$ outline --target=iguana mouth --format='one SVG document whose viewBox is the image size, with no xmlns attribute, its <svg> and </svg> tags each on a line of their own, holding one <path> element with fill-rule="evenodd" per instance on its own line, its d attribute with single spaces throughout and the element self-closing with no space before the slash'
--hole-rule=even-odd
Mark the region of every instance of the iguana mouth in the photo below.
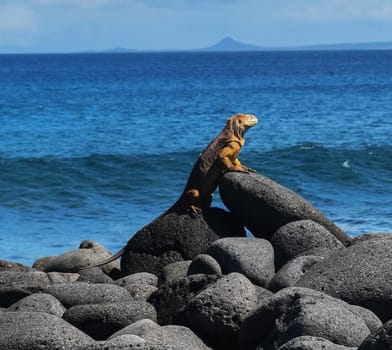
<svg viewBox="0 0 392 350">
<path fill-rule="evenodd" d="M 245 117 L 246 117 L 245 121 L 245 125 L 249 127 L 255 126 L 258 122 L 258 120 L 255 116 L 250 114 L 246 114 Z"/>
</svg>

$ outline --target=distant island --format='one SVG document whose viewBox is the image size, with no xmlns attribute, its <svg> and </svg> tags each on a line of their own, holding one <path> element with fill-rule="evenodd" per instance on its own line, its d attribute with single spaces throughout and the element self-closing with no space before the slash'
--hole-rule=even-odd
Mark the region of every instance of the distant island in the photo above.
<svg viewBox="0 0 392 350">
<path fill-rule="evenodd" d="M 152 52 L 159 52 L 163 51 L 168 52 L 172 51 L 189 52 L 228 52 L 251 51 L 291 51 L 332 50 L 392 50 L 392 42 L 375 42 L 353 43 L 326 44 L 297 46 L 285 46 L 281 47 L 267 46 L 259 46 L 238 41 L 230 37 L 226 37 L 214 45 L 205 48 L 182 50 L 148 50 Z M 143 52 L 143 50 L 130 49 L 126 48 L 115 48 L 101 51 L 99 53 L 120 53 Z"/>
</svg>

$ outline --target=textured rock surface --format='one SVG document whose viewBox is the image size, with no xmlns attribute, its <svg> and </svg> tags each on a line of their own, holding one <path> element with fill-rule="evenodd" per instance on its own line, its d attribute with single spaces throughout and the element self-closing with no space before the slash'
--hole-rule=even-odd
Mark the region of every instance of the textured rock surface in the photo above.
<svg viewBox="0 0 392 350">
<path fill-rule="evenodd" d="M 301 336 L 303 337 L 298 337 L 291 340 L 285 344 L 281 346 L 278 350 L 356 350 L 356 347 L 347 347 L 342 345 L 338 345 L 331 342 L 324 338 L 307 336 Z"/>
<path fill-rule="evenodd" d="M 51 284 L 55 284 L 68 283 L 77 281 L 80 276 L 78 273 L 70 273 L 52 272 L 48 272 L 47 275 L 49 279 Z"/>
<path fill-rule="evenodd" d="M 257 347 L 275 350 L 292 339 L 302 336 L 311 336 L 324 338 L 336 344 L 351 347 L 359 346 L 370 333 L 369 329 L 364 319 L 357 313 L 353 312 L 350 305 L 340 300 L 313 290 L 292 287 L 281 290 L 251 313 L 245 320 L 240 332 L 240 339 L 241 349 L 256 349 Z"/>
<path fill-rule="evenodd" d="M 216 241 L 209 246 L 206 253 L 215 258 L 221 267 L 224 274 L 227 274 L 233 272 L 238 272 L 244 275 L 255 284 L 261 286 L 265 287 L 273 276 L 275 271 L 274 264 L 274 252 L 270 243 L 266 240 L 257 238 L 237 237 L 232 237 L 228 238 L 224 238 Z"/>
<path fill-rule="evenodd" d="M 392 240 L 380 238 L 361 242 L 336 253 L 321 263 L 314 265 L 295 285 L 310 288 L 321 291 L 344 300 L 351 304 L 362 306 L 372 311 L 384 322 L 392 318 Z"/>
<path fill-rule="evenodd" d="M 0 272 L 3 271 L 23 272 L 25 272 L 33 270 L 31 267 L 15 262 L 0 259 Z"/>
<path fill-rule="evenodd" d="M 381 327 L 373 333 L 367 337 L 358 349 L 359 350 L 388 350 L 392 349 L 392 320 L 388 321 Z"/>
<path fill-rule="evenodd" d="M 33 293 L 41 291 L 46 286 L 50 284 L 49 279 L 45 273 L 38 271 L 15 272 L 13 271 L 4 271 L 0 273 L 0 306 L 4 307 L 8 307 L 17 301 Z"/>
<path fill-rule="evenodd" d="M 159 324 L 166 325 L 173 323 L 180 311 L 182 311 L 189 300 L 213 283 L 221 277 L 216 275 L 191 275 L 179 280 L 175 280 L 164 284 L 155 292 L 151 296 L 148 301 L 154 305 L 157 311 Z"/>
<path fill-rule="evenodd" d="M 95 350 L 148 350 L 152 350 L 148 346 L 145 340 L 138 336 L 129 334 L 124 334 L 112 339 L 105 342 L 98 348 Z"/>
<path fill-rule="evenodd" d="M 180 279 L 186 277 L 187 275 L 188 270 L 191 263 L 191 260 L 186 260 L 184 261 L 176 262 L 165 266 L 163 269 L 163 281 L 166 282 Z"/>
<path fill-rule="evenodd" d="M 158 284 L 158 277 L 155 275 L 151 273 L 145 272 L 141 272 L 139 273 L 131 274 L 116 280 L 115 283 L 121 286 L 124 286 L 132 284 L 148 284 L 152 286 L 157 286 Z"/>
<path fill-rule="evenodd" d="M 0 315 L 0 349 L 15 350 L 29 349 L 30 350 L 53 349 L 78 349 L 88 345 L 94 344 L 94 340 L 62 319 L 53 315 L 43 312 L 2 312 Z"/>
<path fill-rule="evenodd" d="M 182 323 L 192 329 L 195 333 L 215 346 L 221 347 L 227 349 L 238 349 L 237 338 L 239 330 L 244 319 L 251 310 L 256 307 L 257 298 L 255 289 L 252 283 L 244 276 L 238 273 L 233 273 L 224 276 L 216 282 L 198 294 L 188 302 L 182 314 Z"/>
<path fill-rule="evenodd" d="M 61 318 L 66 310 L 64 306 L 56 298 L 51 295 L 43 293 L 37 293 L 32 295 L 31 295 L 24 298 L 15 303 L 8 308 L 8 311 L 13 311 L 36 312 L 45 312 L 54 315 Z"/>
<path fill-rule="evenodd" d="M 121 260 L 121 268 L 124 274 L 130 274 L 143 271 L 151 272 L 162 279 L 162 271 L 163 267 L 171 263 L 184 260 L 191 260 L 197 255 L 204 251 L 210 244 L 221 236 L 231 235 L 236 236 L 244 236 L 245 232 L 242 226 L 235 222 L 230 214 L 222 210 L 213 208 L 204 212 L 203 215 L 193 216 L 186 214 L 180 215 L 172 213 L 159 217 L 139 231 L 129 240 Z"/>
<path fill-rule="evenodd" d="M 207 254 L 200 254 L 194 258 L 190 265 L 187 273 L 188 275 L 197 274 L 213 274 L 220 275 L 223 273 L 219 264 L 214 258 Z"/>
<path fill-rule="evenodd" d="M 240 218 L 246 226 L 256 237 L 265 238 L 269 238 L 282 226 L 293 221 L 309 219 L 321 224 L 343 243 L 348 244 L 351 239 L 339 228 L 322 214 L 318 210 L 302 197 L 290 190 L 268 178 L 258 174 L 251 174 L 230 172 L 224 175 L 221 180 L 219 188 L 221 197 L 224 203 L 234 214 Z"/>
<path fill-rule="evenodd" d="M 154 308 L 151 304 L 144 302 L 137 302 L 108 303 L 101 304 L 79 305 L 72 307 L 66 311 L 63 317 L 65 320 L 82 330 L 95 339 L 105 340 L 111 335 L 122 328 L 139 320 L 148 318 L 156 322 L 156 312 Z"/>
<path fill-rule="evenodd" d="M 111 257 L 112 253 L 99 243 L 89 240 L 81 242 L 79 249 L 67 252 L 59 256 L 51 257 L 40 259 L 33 264 L 33 267 L 45 272 L 76 272 L 88 266 L 93 266 Z M 119 265 L 118 261 L 114 261 L 101 267 L 105 273 L 110 274 L 115 270 L 119 271 Z"/>
<path fill-rule="evenodd" d="M 79 276 L 78 280 L 79 282 L 100 283 L 114 283 L 114 280 L 107 275 L 98 267 L 92 267 L 90 268 L 84 269 L 79 271 Z"/>
<path fill-rule="evenodd" d="M 289 287 L 294 285 L 314 264 L 319 262 L 323 260 L 323 258 L 318 256 L 301 256 L 291 260 L 282 267 L 275 275 L 271 280 L 267 288 L 275 292 L 281 289 Z"/>
<path fill-rule="evenodd" d="M 70 307 L 75 305 L 104 303 L 117 302 L 125 302 L 132 301 L 132 298 L 127 291 L 127 290 L 120 286 L 113 284 L 92 284 L 85 282 L 76 282 L 74 283 L 68 283 L 52 285 L 44 288 L 44 292 L 52 295 L 58 299 L 65 307 Z"/>
<path fill-rule="evenodd" d="M 129 292 L 133 300 L 138 301 L 147 301 L 150 297 L 158 288 L 154 286 L 147 284 L 140 284 L 134 283 L 136 284 L 129 284 L 123 287 Z"/>
<path fill-rule="evenodd" d="M 143 339 L 148 347 L 149 350 L 187 350 L 185 349 L 194 350 L 206 350 L 210 349 L 189 329 L 186 327 L 176 325 L 166 326 L 162 327 L 150 320 L 142 320 L 124 328 L 109 338 L 115 340 L 117 337 L 129 334 L 136 335 Z"/>
<path fill-rule="evenodd" d="M 278 267 L 282 266 L 290 260 L 310 250 L 322 248 L 331 252 L 329 255 L 336 250 L 344 248 L 344 245 L 323 226 L 311 220 L 301 220 L 289 223 L 281 227 L 271 236 L 271 242 L 275 251 L 275 262 Z"/>
<path fill-rule="evenodd" d="M 357 236 L 353 238 L 349 246 L 369 240 L 380 239 L 392 239 L 392 232 L 389 233 L 385 232 L 378 232 L 376 233 L 367 233 Z"/>
</svg>

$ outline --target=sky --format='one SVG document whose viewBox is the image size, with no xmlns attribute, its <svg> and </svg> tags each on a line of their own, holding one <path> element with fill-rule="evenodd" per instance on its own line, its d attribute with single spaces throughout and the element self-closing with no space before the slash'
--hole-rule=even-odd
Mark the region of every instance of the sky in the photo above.
<svg viewBox="0 0 392 350">
<path fill-rule="evenodd" d="M 0 53 L 65 52 L 75 52 L 123 47 L 140 50 L 183 49 L 196 49 L 211 46 L 225 37 L 230 36 L 239 41 L 260 46 L 297 46 L 319 44 L 371 42 L 392 41 L 392 0 L 143 0 L 0 0 Z"/>
</svg>

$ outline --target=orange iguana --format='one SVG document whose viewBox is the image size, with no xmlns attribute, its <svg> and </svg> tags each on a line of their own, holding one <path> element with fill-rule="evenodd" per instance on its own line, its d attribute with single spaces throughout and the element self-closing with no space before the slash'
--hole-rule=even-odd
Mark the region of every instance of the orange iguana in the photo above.
<svg viewBox="0 0 392 350">
<path fill-rule="evenodd" d="M 226 120 L 226 125 L 222 131 L 207 147 L 200 155 L 189 176 L 187 183 L 183 192 L 179 199 L 165 212 L 160 217 L 168 214 L 174 212 L 181 214 L 186 212 L 199 213 L 206 208 L 210 207 L 213 195 L 218 185 L 221 176 L 226 172 L 232 171 L 245 172 L 251 171 L 250 169 L 242 165 L 238 159 L 241 148 L 245 144 L 244 135 L 247 130 L 257 124 L 258 120 L 255 116 L 248 114 L 238 114 Z M 124 248 L 107 260 L 94 266 L 96 267 L 104 265 L 113 261 L 120 257 L 124 253 Z"/>
</svg>

